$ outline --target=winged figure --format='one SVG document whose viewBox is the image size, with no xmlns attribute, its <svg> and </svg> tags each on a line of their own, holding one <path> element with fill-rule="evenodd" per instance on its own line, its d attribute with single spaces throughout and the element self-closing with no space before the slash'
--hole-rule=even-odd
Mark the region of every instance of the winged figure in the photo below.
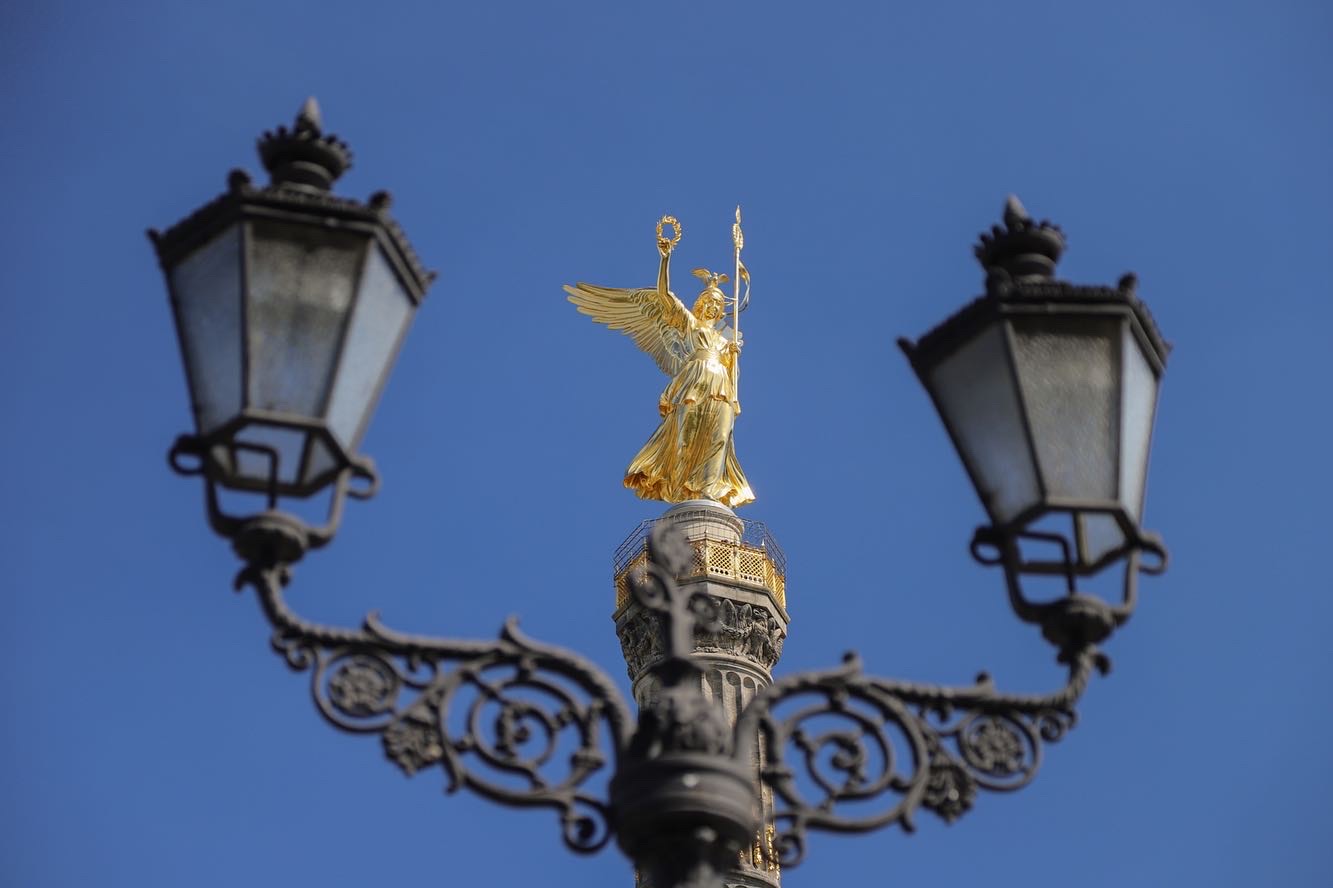
<svg viewBox="0 0 1333 888">
<path fill-rule="evenodd" d="M 662 237 L 659 226 L 658 248 L 661 259 L 656 288 L 620 289 L 581 283 L 564 287 L 570 301 L 586 316 L 630 336 L 641 350 L 648 353 L 670 380 L 659 399 L 660 424 L 627 468 L 623 484 L 642 498 L 674 503 L 692 499 L 708 499 L 732 508 L 751 502 L 755 497 L 737 461 L 733 441 L 733 423 L 740 410 L 736 392 L 736 369 L 742 341 L 727 339 L 718 328 L 725 315 L 726 298 L 719 285 L 728 278 L 699 268 L 694 271 L 706 283 L 689 312 L 669 288 L 669 266 L 674 240 Z"/>
</svg>

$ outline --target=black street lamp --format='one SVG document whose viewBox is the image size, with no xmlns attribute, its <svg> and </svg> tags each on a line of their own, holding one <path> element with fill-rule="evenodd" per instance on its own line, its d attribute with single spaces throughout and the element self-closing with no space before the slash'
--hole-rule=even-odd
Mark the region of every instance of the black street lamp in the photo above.
<svg viewBox="0 0 1333 888">
<path fill-rule="evenodd" d="M 246 173 L 235 169 L 228 178 L 228 191 L 164 233 L 150 232 L 167 280 L 191 394 L 197 434 L 180 438 L 171 454 L 174 467 L 190 456 L 209 483 L 210 518 L 222 534 L 234 534 L 234 525 L 218 510 L 214 486 L 267 493 L 271 511 L 282 496 L 307 497 L 335 484 L 334 511 L 326 528 L 300 530 L 309 545 L 321 545 L 331 537 L 349 480 L 355 475 L 370 485 L 350 492 L 355 496 L 369 496 L 378 482 L 372 462 L 355 454 L 400 344 L 434 275 L 424 271 L 400 228 L 388 217 L 389 195 L 378 191 L 366 204 L 332 195 L 329 187 L 351 165 L 351 151 L 338 138 L 322 133 L 318 104 L 310 99 L 292 127 L 265 133 L 257 146 L 272 183 L 256 189 Z"/>
<path fill-rule="evenodd" d="M 1052 279 L 1055 266 L 1064 248 L 1063 232 L 1047 221 L 1034 222 L 1014 196 L 1008 199 L 1003 224 L 982 235 L 974 252 L 987 273 L 985 293 L 917 341 L 898 340 L 932 398 L 992 523 L 977 530 L 971 548 L 979 562 L 1004 565 L 1016 613 L 1024 620 L 1041 624 L 1049 639 L 1062 646 L 1101 641 L 1132 612 L 1138 571 L 1161 573 L 1167 554 L 1159 538 L 1141 528 L 1150 442 L 1158 389 L 1169 349 L 1136 291 L 1136 276 L 1127 273 L 1115 287 L 1080 286 Z M 1092 575 L 1125 560 L 1124 600 L 1116 607 L 1076 592 L 1076 577 Z M 1058 574 L 1065 578 L 1068 597 L 1051 604 L 1034 604 L 1021 593 L 1021 574 Z M 1017 547 L 1022 540 L 1043 541 L 1059 548 L 1059 560 L 1026 560 Z M 1058 515 L 1072 520 L 1067 532 L 1054 520 Z M 1139 564 L 1143 551 L 1157 559 L 1149 565 Z"/>
<path fill-rule="evenodd" d="M 694 551 L 679 531 L 658 523 L 628 591 L 660 637 L 649 672 L 658 690 L 636 719 L 605 672 L 572 652 L 532 641 L 508 623 L 496 641 L 438 639 L 400 633 L 370 617 L 357 629 L 318 625 L 295 615 L 282 596 L 295 561 L 333 537 L 344 498 L 374 493 L 372 463 L 356 451 L 399 345 L 429 282 L 379 193 L 364 204 L 328 193 L 351 159 L 344 143 L 325 134 L 312 99 L 289 130 L 265 134 L 258 147 L 273 180 L 262 189 L 234 171 L 226 193 L 165 233 L 151 232 L 171 295 L 197 427 L 170 450 L 172 468 L 204 479 L 210 522 L 245 562 L 236 583 L 253 587 L 274 630 L 273 645 L 294 671 L 310 671 L 317 710 L 341 730 L 380 735 L 386 756 L 410 774 L 439 764 L 451 788 L 466 788 L 509 805 L 554 808 L 568 847 L 585 854 L 615 839 L 655 888 L 715 888 L 760 829 L 761 793 L 772 798 L 773 845 L 783 866 L 802 859 L 809 829 L 860 833 L 896 823 L 909 831 L 920 808 L 952 821 L 971 808 L 978 790 L 1015 791 L 1036 776 L 1044 744 L 1063 737 L 1093 669 L 1108 665 L 1097 647 L 1131 614 L 1137 571 L 1161 571 L 1166 550 L 1141 527 L 1149 441 L 1166 348 L 1127 275 L 1116 288 L 1076 286 L 1051 279 L 1064 239 L 1053 225 L 1031 221 L 1016 200 L 976 251 L 987 272 L 986 293 L 916 343 L 900 342 L 937 407 L 991 519 L 972 539 L 977 559 L 1003 566 L 1016 615 L 1039 625 L 1069 669 L 1065 687 L 1044 695 L 1001 694 L 986 676 L 966 687 L 939 687 L 865 676 L 854 654 L 835 670 L 786 676 L 759 690 L 734 725 L 701 693 L 694 639 L 718 623 L 718 602 L 689 579 Z M 1125 568 L 1125 595 L 1114 605 L 1077 589 L 1077 581 L 1114 565 Z M 329 519 L 317 529 L 279 508 L 281 501 L 332 491 Z M 218 487 L 266 494 L 268 508 L 252 516 L 227 516 L 219 506 Z M 1062 574 L 1067 596 L 1035 604 L 1022 593 L 1021 577 L 1032 574 Z M 1029 561 L 1019 549 L 1025 539 L 1055 543 L 1061 559 Z M 606 798 L 588 788 L 589 778 L 606 768 L 612 776 Z"/>
</svg>

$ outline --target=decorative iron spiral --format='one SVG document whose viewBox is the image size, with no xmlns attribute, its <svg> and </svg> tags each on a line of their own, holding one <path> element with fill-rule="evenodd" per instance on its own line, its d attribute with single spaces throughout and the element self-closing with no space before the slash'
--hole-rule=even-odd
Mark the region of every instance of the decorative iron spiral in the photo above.
<svg viewBox="0 0 1333 888">
<path fill-rule="evenodd" d="M 385 627 L 372 614 L 360 630 L 335 629 L 307 623 L 288 610 L 281 594 L 287 571 L 248 569 L 240 580 L 255 587 L 275 629 L 272 645 L 293 671 L 310 671 L 314 703 L 327 721 L 346 732 L 380 734 L 385 755 L 410 775 L 437 763 L 445 771 L 447 791 L 468 789 L 508 805 L 550 807 L 559 811 L 562 837 L 569 848 L 585 854 L 605 846 L 611 834 L 607 804 L 583 787 L 625 747 L 631 723 L 628 710 L 612 683 L 601 671 L 575 654 L 528 639 L 509 621 L 496 642 L 456 641 L 403 635 Z"/>
<path fill-rule="evenodd" d="M 1097 658 L 1091 649 L 1074 658 L 1068 684 L 1059 692 L 1043 696 L 1000 695 L 984 675 L 973 687 L 949 688 L 904 683 L 864 676 L 856 655 L 849 655 L 840 669 L 782 678 L 767 689 L 744 711 L 736 729 L 738 755 L 748 755 L 757 736 L 768 764 L 761 775 L 775 795 L 776 848 L 782 866 L 795 866 L 804 854 L 807 830 L 862 832 L 896 824 L 911 832 L 916 811 L 923 807 L 950 822 L 970 810 L 979 789 L 1010 792 L 1029 784 L 1040 766 L 1043 743 L 1060 740 L 1074 721 L 1072 708 Z M 789 761 L 801 765 L 799 775 Z"/>
</svg>

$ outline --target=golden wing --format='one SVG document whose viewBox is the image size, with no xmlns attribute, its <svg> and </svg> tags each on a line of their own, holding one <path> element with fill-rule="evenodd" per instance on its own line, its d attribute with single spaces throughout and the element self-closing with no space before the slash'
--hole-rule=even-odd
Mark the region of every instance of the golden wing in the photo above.
<svg viewBox="0 0 1333 888">
<path fill-rule="evenodd" d="M 651 356 L 662 371 L 672 378 L 678 373 L 687 356 L 684 338 L 678 321 L 686 313 L 683 304 L 673 296 L 664 297 L 654 288 L 630 289 L 604 287 L 580 282 L 573 286 L 564 286 L 568 299 L 582 313 L 614 330 L 618 330 L 632 337 L 637 347 Z M 675 318 L 670 317 L 672 312 L 678 313 Z"/>
</svg>

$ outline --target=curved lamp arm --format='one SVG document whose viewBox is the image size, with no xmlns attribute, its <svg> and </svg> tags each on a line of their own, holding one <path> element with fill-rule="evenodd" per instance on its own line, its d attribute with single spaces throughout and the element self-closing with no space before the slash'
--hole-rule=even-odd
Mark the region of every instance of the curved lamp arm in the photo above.
<svg viewBox="0 0 1333 888">
<path fill-rule="evenodd" d="M 575 852 L 590 853 L 601 849 L 613 834 L 608 803 L 583 788 L 588 779 L 609 764 L 615 772 L 632 730 L 631 712 L 605 672 L 576 653 L 528 639 L 510 617 L 496 641 L 439 639 L 400 633 L 384 626 L 372 612 L 360 629 L 329 627 L 304 620 L 289 608 L 282 593 L 291 576 L 292 535 L 302 528 L 296 519 L 270 512 L 241 526 L 234 541 L 247 563 L 236 579 L 236 587 L 252 586 L 273 629 L 272 645 L 294 672 L 311 671 L 313 699 L 325 720 L 345 732 L 379 734 L 387 757 L 409 774 L 436 764 L 444 768 L 449 793 L 465 788 L 506 805 L 548 807 L 559 811 L 565 844 Z"/>
<path fill-rule="evenodd" d="M 972 807 L 978 789 L 1013 792 L 1032 781 L 1041 763 L 1043 743 L 1060 740 L 1076 720 L 1074 707 L 1100 657 L 1090 645 L 1072 657 L 1066 686 L 1047 695 L 1000 694 L 984 673 L 972 686 L 951 688 L 905 682 L 864 675 L 859 655 L 848 653 L 839 668 L 784 677 L 763 690 L 743 712 L 736 727 L 737 758 L 753 760 L 756 741 L 762 748 L 762 778 L 775 795 L 775 848 L 780 865 L 793 866 L 804 857 L 807 829 L 854 833 L 897 824 L 910 833 L 917 809 L 924 807 L 951 823 Z"/>
</svg>

